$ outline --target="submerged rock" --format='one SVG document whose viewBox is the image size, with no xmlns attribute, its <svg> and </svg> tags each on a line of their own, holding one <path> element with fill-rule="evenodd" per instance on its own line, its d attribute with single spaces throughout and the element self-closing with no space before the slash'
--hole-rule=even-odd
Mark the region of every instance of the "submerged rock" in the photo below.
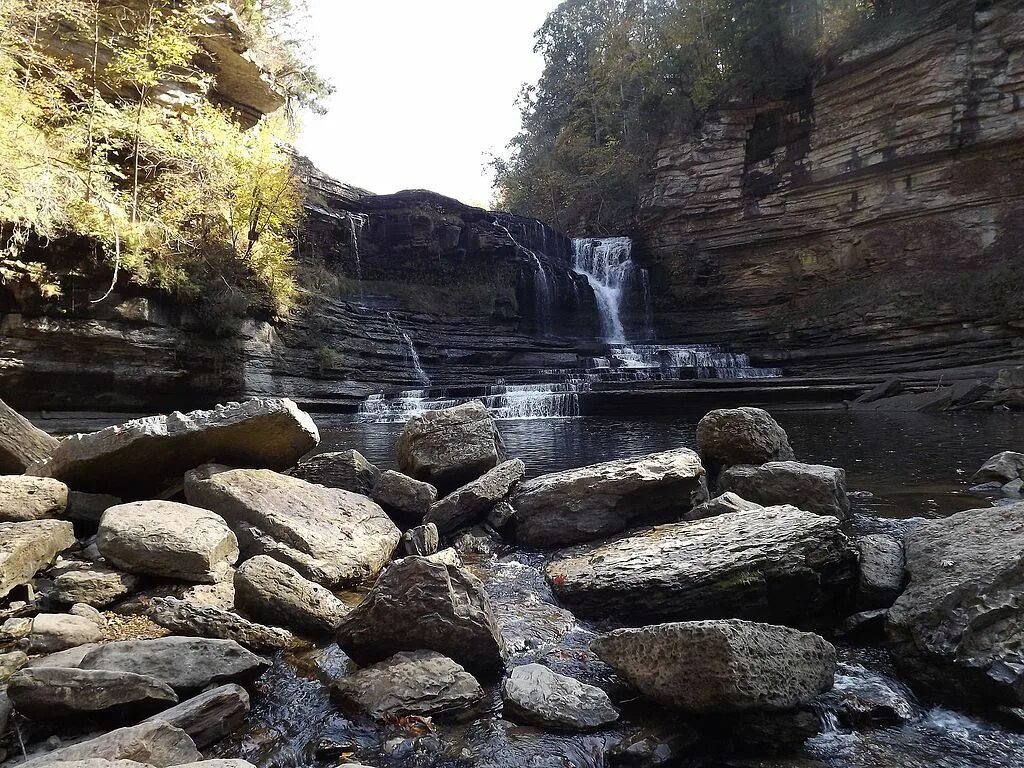
<svg viewBox="0 0 1024 768">
<path fill-rule="evenodd" d="M 556 547 L 602 538 L 642 524 L 678 519 L 707 498 L 704 471 L 698 456 L 689 449 L 679 449 L 636 458 L 618 460 L 540 476 L 521 484 L 511 501 L 516 513 L 513 519 L 515 536 L 522 545 L 533 547 Z"/>
<path fill-rule="evenodd" d="M 0 522 L 20 522 L 62 517 L 68 504 L 68 489 L 66 485 L 51 478 L 39 478 L 22 475 L 0 476 Z"/>
<path fill-rule="evenodd" d="M 0 474 L 20 474 L 25 472 L 28 467 L 35 463 L 45 461 L 58 447 L 59 441 L 31 424 L 27 419 L 0 400 Z"/>
<path fill-rule="evenodd" d="M 52 563 L 59 553 L 75 545 L 76 541 L 72 524 L 66 521 L 42 520 L 16 523 L 0 523 L 0 598 L 5 597 L 14 587 L 28 582 L 39 571 Z"/>
<path fill-rule="evenodd" d="M 254 623 L 230 611 L 211 606 L 206 606 L 172 597 L 156 597 L 151 600 L 147 614 L 155 623 L 169 630 L 176 635 L 231 640 L 255 651 L 277 650 L 292 647 L 296 642 L 295 636 L 283 629 Z"/>
<path fill-rule="evenodd" d="M 87 760 L 98 758 L 114 761 L 130 760 L 158 768 L 169 768 L 199 761 L 203 759 L 192 740 L 184 731 L 162 722 L 149 722 L 115 730 L 95 738 L 58 749 L 30 759 L 20 765 L 24 768 L 45 768 L 61 762 Z"/>
<path fill-rule="evenodd" d="M 839 468 L 788 461 L 766 463 L 758 466 L 750 465 L 733 466 L 723 472 L 719 479 L 719 490 L 731 491 L 745 499 L 766 506 L 782 504 L 790 504 L 811 512 L 846 519 L 850 510 L 850 503 L 847 496 L 845 471 Z"/>
<path fill-rule="evenodd" d="M 289 475 L 311 483 L 345 490 L 370 497 L 380 475 L 380 470 L 356 450 L 347 451 L 316 454 L 303 460 L 295 467 L 288 471 Z"/>
<path fill-rule="evenodd" d="M 794 460 L 795 456 L 784 429 L 764 410 L 751 407 L 713 410 L 704 416 L 698 424 L 696 435 L 700 454 L 713 468 L 742 464 L 758 465 L 766 462 Z"/>
<path fill-rule="evenodd" d="M 735 493 L 728 491 L 722 494 L 694 507 L 691 511 L 684 515 L 684 520 L 697 520 L 735 512 L 751 511 L 762 508 L 762 505 L 745 500 Z"/>
<path fill-rule="evenodd" d="M 480 477 L 456 490 L 432 505 L 423 521 L 435 523 L 441 534 L 449 534 L 463 527 L 474 524 L 482 519 L 515 488 L 525 475 L 525 464 L 518 458 L 501 463 Z"/>
<path fill-rule="evenodd" d="M 170 687 L 151 677 L 125 672 L 49 667 L 24 669 L 11 678 L 8 687 L 8 694 L 17 710 L 31 719 L 44 720 L 103 715 L 114 717 L 141 717 L 176 704 L 179 698 Z"/>
<path fill-rule="evenodd" d="M 437 497 L 437 489 L 431 484 L 414 479 L 399 472 L 388 470 L 381 474 L 371 494 L 372 498 L 394 517 L 407 522 L 420 522 L 430 509 Z"/>
<path fill-rule="evenodd" d="M 151 717 L 147 722 L 163 722 L 182 730 L 192 738 L 198 748 L 203 749 L 230 734 L 239 727 L 250 710 L 250 697 L 244 688 L 235 684 L 227 684 L 202 693 Z"/>
<path fill-rule="evenodd" d="M 294 569 L 267 556 L 258 556 L 244 562 L 234 575 L 236 603 L 241 610 L 263 621 L 314 633 L 329 633 L 336 629 L 349 608 L 331 592 L 322 586 L 304 578 Z"/>
<path fill-rule="evenodd" d="M 502 686 L 505 714 L 518 721 L 561 730 L 589 730 L 616 721 L 619 715 L 605 692 L 595 686 L 584 684 L 570 677 L 556 673 L 541 664 L 534 663 L 515 667 Z"/>
<path fill-rule="evenodd" d="M 289 399 L 254 399 L 246 402 L 221 405 L 212 410 L 147 417 L 89 434 L 77 434 L 63 440 L 48 460 L 36 463 L 29 470 L 29 474 L 57 478 L 76 490 L 112 494 L 130 499 L 158 496 L 167 489 L 177 486 L 186 470 L 214 460 L 237 466 L 286 469 L 319 443 L 319 433 L 311 418 Z"/>
</svg>

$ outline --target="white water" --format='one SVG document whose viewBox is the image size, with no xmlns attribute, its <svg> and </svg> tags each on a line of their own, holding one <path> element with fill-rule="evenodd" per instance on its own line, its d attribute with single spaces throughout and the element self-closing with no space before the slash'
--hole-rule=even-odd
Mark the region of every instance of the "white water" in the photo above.
<svg viewBox="0 0 1024 768">
<path fill-rule="evenodd" d="M 608 238 L 586 238 L 574 240 L 574 270 L 586 278 L 594 291 L 601 320 L 603 340 L 612 345 L 626 345 L 627 339 L 622 317 L 622 309 L 629 287 L 639 286 L 646 301 L 648 280 L 646 272 L 632 261 L 632 240 L 627 237 Z"/>
<path fill-rule="evenodd" d="M 368 222 L 369 218 L 367 214 L 358 214 L 347 212 L 346 216 L 349 227 L 351 248 L 353 252 L 356 270 L 356 275 L 357 281 L 362 282 L 362 277 L 359 242 L 362 231 Z"/>
<path fill-rule="evenodd" d="M 423 385 L 429 387 L 431 383 L 429 377 L 423 368 L 416 348 L 411 338 L 394 319 L 389 312 L 386 316 L 396 333 L 401 339 L 407 351 L 407 356 L 411 364 L 416 379 Z"/>
<path fill-rule="evenodd" d="M 492 223 L 507 235 L 516 248 L 530 257 L 534 265 L 533 281 L 535 308 L 538 327 L 542 334 L 546 335 L 551 334 L 554 311 L 555 298 L 557 294 L 557 283 L 552 275 L 535 252 L 521 244 L 507 227 L 501 224 L 499 220 L 495 218 Z M 541 226 L 542 238 L 545 250 L 547 246 L 547 229 Z"/>
</svg>

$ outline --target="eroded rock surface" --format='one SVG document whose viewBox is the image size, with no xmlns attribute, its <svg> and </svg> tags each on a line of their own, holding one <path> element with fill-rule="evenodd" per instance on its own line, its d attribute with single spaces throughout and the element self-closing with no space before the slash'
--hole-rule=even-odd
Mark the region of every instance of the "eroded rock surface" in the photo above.
<svg viewBox="0 0 1024 768">
<path fill-rule="evenodd" d="M 45 461 L 58 447 L 59 441 L 36 427 L 19 413 L 0 400 L 0 474 L 20 474 L 25 472 L 28 467 L 37 462 Z"/>
<path fill-rule="evenodd" d="M 43 768 L 59 762 L 85 760 L 98 758 L 114 761 L 130 760 L 159 768 L 166 768 L 197 762 L 203 759 L 191 738 L 182 730 L 161 722 L 150 722 L 115 730 L 86 741 L 60 748 L 31 759 L 21 764 L 27 768 Z"/>
<path fill-rule="evenodd" d="M 0 597 L 4 597 L 15 587 L 28 581 L 40 570 L 51 564 L 59 553 L 75 545 L 74 529 L 71 523 L 63 521 L 44 520 L 39 521 L 12 523 L 0 523 Z"/>
<path fill-rule="evenodd" d="M 782 504 L 790 504 L 811 512 L 830 515 L 845 519 L 850 512 L 850 504 L 847 494 L 845 470 L 823 465 L 814 465 L 791 461 L 773 461 L 759 465 L 741 465 L 733 466 L 723 472 L 719 479 L 719 490 L 733 492 L 745 499 L 766 506 Z"/>
<path fill-rule="evenodd" d="M 8 693 L 17 710 L 31 719 L 42 720 L 95 716 L 144 716 L 154 711 L 168 708 L 178 702 L 178 697 L 170 687 L 151 677 L 126 672 L 74 669 L 55 667 L 40 667 L 23 670 L 9 680 Z"/>
<path fill-rule="evenodd" d="M 380 475 L 380 470 L 355 449 L 346 451 L 321 453 L 306 458 L 287 473 L 292 476 L 316 484 L 331 488 L 337 488 L 364 495 L 369 497 Z"/>
<path fill-rule="evenodd" d="M 336 630 L 349 608 L 326 588 L 304 578 L 294 569 L 267 556 L 258 556 L 244 562 L 234 575 L 236 603 L 241 610 L 268 623 L 290 627 L 303 632 L 328 633 Z"/>
<path fill-rule="evenodd" d="M 267 651 L 285 649 L 293 646 L 296 640 L 291 633 L 281 628 L 266 626 L 252 622 L 230 611 L 172 597 L 156 597 L 150 601 L 147 615 L 156 623 L 177 635 L 229 640 L 256 651 Z"/>
<path fill-rule="evenodd" d="M 615 721 L 619 716 L 606 693 L 599 688 L 579 682 L 573 678 L 554 672 L 544 665 L 534 663 L 515 667 L 503 684 L 504 711 L 515 720 L 548 728 L 564 730 L 590 730 Z"/>
<path fill-rule="evenodd" d="M 68 501 L 68 489 L 66 485 L 51 478 L 38 478 L 21 475 L 0 476 L 0 522 L 19 522 L 63 517 Z"/>
<path fill-rule="evenodd" d="M 700 454 L 711 465 L 718 467 L 740 464 L 760 464 L 771 461 L 787 461 L 796 458 L 785 431 L 764 409 L 747 407 L 732 409 L 720 409 L 711 411 L 702 418 L 697 427 L 697 441 Z"/>
<path fill-rule="evenodd" d="M 525 465 L 520 459 L 512 459 L 501 463 L 475 480 L 457 489 L 432 505 L 423 521 L 436 524 L 440 533 L 446 535 L 462 527 L 476 523 L 483 518 L 516 487 L 525 474 Z"/>
</svg>

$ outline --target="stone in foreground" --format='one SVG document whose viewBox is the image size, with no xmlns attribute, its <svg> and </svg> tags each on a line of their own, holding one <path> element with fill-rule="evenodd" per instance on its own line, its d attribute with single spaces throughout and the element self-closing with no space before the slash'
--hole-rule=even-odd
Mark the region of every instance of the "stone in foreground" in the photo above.
<svg viewBox="0 0 1024 768">
<path fill-rule="evenodd" d="M 20 764 L 21 768 L 45 768 L 56 763 L 100 758 L 111 761 L 130 760 L 157 768 L 169 768 L 199 761 L 203 759 L 191 738 L 182 730 L 161 722 L 150 722 L 115 730 L 98 737 L 49 752 Z"/>
<path fill-rule="evenodd" d="M 561 730 L 590 730 L 618 720 L 618 712 L 612 705 L 607 694 L 595 686 L 584 684 L 570 677 L 553 672 L 548 667 L 536 663 L 515 667 L 503 685 L 504 713 L 521 722 Z"/>
<path fill-rule="evenodd" d="M 377 719 L 382 719 L 389 715 L 401 717 L 410 715 L 429 716 L 451 715 L 471 708 L 482 700 L 484 692 L 477 680 L 456 662 L 434 651 L 399 652 L 386 660 L 335 680 L 332 686 L 332 697 L 342 704 L 354 707 Z"/>
<path fill-rule="evenodd" d="M 382 473 L 372 492 L 372 499 L 394 518 L 406 523 L 420 523 L 437 497 L 437 489 L 431 484 L 417 480 L 402 473 L 390 469 Z"/>
<path fill-rule="evenodd" d="M 293 477 L 330 488 L 337 488 L 366 496 L 370 495 L 380 475 L 380 470 L 356 450 L 349 450 L 341 452 L 321 453 L 307 458 L 286 473 Z"/>
<path fill-rule="evenodd" d="M 125 571 L 193 582 L 214 583 L 224 580 L 239 557 L 238 541 L 223 518 L 205 509 L 169 501 L 140 501 L 113 507 L 104 512 L 97 535 L 97 545 L 103 557 Z"/>
<path fill-rule="evenodd" d="M 287 626 L 300 631 L 315 633 L 329 633 L 335 631 L 349 608 L 326 588 L 304 578 L 294 569 L 269 557 L 261 555 L 246 561 L 236 572 L 234 578 L 236 605 L 246 613 L 268 623 Z"/>
<path fill-rule="evenodd" d="M 836 651 L 832 645 L 817 635 L 779 626 L 735 620 L 715 620 L 664 624 L 632 629 L 621 629 L 599 637 L 592 644 L 593 650 L 645 696 L 655 702 L 693 713 L 715 713 L 792 710 L 811 701 L 817 695 L 832 688 L 836 669 Z"/>
<path fill-rule="evenodd" d="M 31 424 L 27 419 L 0 400 L 0 474 L 20 474 L 25 472 L 28 467 L 37 462 L 45 461 L 58 447 L 59 441 Z"/>
<path fill-rule="evenodd" d="M 687 448 L 618 460 L 540 476 L 526 482 L 519 487 L 511 501 L 516 513 L 513 521 L 516 540 L 525 546 L 546 548 L 563 546 L 603 538 L 640 525 L 677 520 L 707 498 L 704 470 L 697 454 Z"/>
<path fill-rule="evenodd" d="M 751 407 L 713 410 L 704 416 L 698 424 L 696 436 L 700 454 L 710 466 L 715 468 L 740 464 L 760 464 L 771 461 L 786 461 L 796 458 L 785 431 L 765 410 Z"/>
<path fill-rule="evenodd" d="M 344 618 L 338 632 L 338 644 L 359 663 L 366 664 L 380 661 L 400 651 L 432 650 L 445 655 L 471 670 L 493 671 L 503 668 L 506 656 L 505 646 L 488 598 L 480 581 L 464 569 L 418 557 L 408 557 L 388 565 L 364 600 Z"/>
<path fill-rule="evenodd" d="M 423 521 L 436 524 L 440 534 L 449 534 L 460 528 L 476 523 L 482 519 L 515 488 L 525 474 L 525 464 L 519 459 L 514 459 L 502 463 L 487 472 L 479 478 L 456 490 L 432 505 Z"/>
<path fill-rule="evenodd" d="M 331 587 L 354 583 L 373 578 L 390 558 L 400 539 L 400 531 L 378 505 L 366 497 L 343 490 L 323 487 L 267 470 L 229 470 L 212 464 L 187 474 L 184 491 L 190 504 L 212 510 L 223 517 L 237 530 L 248 527 L 256 530 L 241 537 L 246 555 L 267 554 L 293 567 L 306 578 Z"/>
<path fill-rule="evenodd" d="M 8 693 L 16 709 L 31 719 L 42 720 L 97 716 L 123 717 L 144 716 L 176 704 L 179 698 L 170 687 L 150 677 L 124 672 L 74 669 L 57 667 L 40 667 L 23 670 L 10 679 Z"/>
<path fill-rule="evenodd" d="M 14 587 L 28 582 L 40 570 L 51 564 L 59 553 L 75 545 L 74 529 L 71 522 L 52 520 L 14 523 L 0 523 L 0 598 L 5 597 Z"/>
<path fill-rule="evenodd" d="M 230 611 L 172 597 L 155 597 L 149 603 L 148 616 L 157 624 L 177 635 L 232 640 L 254 651 L 269 651 L 290 648 L 297 642 L 291 633 L 281 628 L 266 626 L 252 622 Z"/>
<path fill-rule="evenodd" d="M 783 505 L 695 521 L 664 525 L 590 549 L 581 549 L 548 565 L 545 572 L 558 599 L 581 617 L 613 617 L 626 623 L 736 617 L 753 620 L 811 626 L 837 616 L 851 597 L 857 574 L 857 550 L 843 533 L 838 520 Z"/>
<path fill-rule="evenodd" d="M 250 710 L 250 697 L 244 688 L 235 684 L 227 684 L 202 693 L 151 717 L 147 722 L 163 722 L 182 730 L 192 738 L 198 748 L 203 749 L 230 734 L 239 727 Z"/>
<path fill-rule="evenodd" d="M 0 522 L 20 522 L 56 518 L 63 516 L 68 502 L 68 489 L 66 485 L 51 478 L 39 478 L 22 475 L 0 476 Z"/>
<path fill-rule="evenodd" d="M 179 412 L 140 419 L 92 433 L 74 435 L 63 440 L 49 459 L 32 465 L 28 474 L 57 478 L 76 490 L 97 493 L 110 493 L 126 499 L 152 498 L 179 484 L 183 473 L 195 467 L 214 460 L 235 466 L 286 469 L 319 443 L 319 433 L 311 418 L 289 399 L 254 399 L 246 402 L 223 405 L 208 411 Z"/>
<path fill-rule="evenodd" d="M 57 652 L 83 645 L 99 642 L 103 639 L 103 633 L 95 622 L 85 617 L 69 614 L 38 614 L 32 621 L 32 631 L 25 641 L 25 645 L 28 651 L 33 654 Z"/>
<path fill-rule="evenodd" d="M 824 465 L 813 465 L 790 461 L 766 463 L 762 465 L 741 465 L 733 466 L 723 472 L 719 479 L 719 490 L 732 492 L 747 500 L 766 506 L 782 504 L 790 504 L 814 513 L 834 516 L 844 520 L 849 514 L 850 504 L 847 494 L 845 470 Z"/>
</svg>

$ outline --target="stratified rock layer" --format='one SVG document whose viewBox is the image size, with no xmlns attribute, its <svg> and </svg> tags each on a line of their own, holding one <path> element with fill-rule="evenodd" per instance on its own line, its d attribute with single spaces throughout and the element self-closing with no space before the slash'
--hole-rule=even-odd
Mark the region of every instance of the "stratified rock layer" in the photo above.
<svg viewBox="0 0 1024 768">
<path fill-rule="evenodd" d="M 21 474 L 34 463 L 45 461 L 58 446 L 57 440 L 34 426 L 20 414 L 0 400 L 0 474 Z"/>
<path fill-rule="evenodd" d="M 29 580 L 41 569 L 53 562 L 58 553 L 76 544 L 72 523 L 53 520 L 37 521 L 13 523 L 0 523 L 0 597 L 4 597 L 16 586 Z"/>
</svg>

